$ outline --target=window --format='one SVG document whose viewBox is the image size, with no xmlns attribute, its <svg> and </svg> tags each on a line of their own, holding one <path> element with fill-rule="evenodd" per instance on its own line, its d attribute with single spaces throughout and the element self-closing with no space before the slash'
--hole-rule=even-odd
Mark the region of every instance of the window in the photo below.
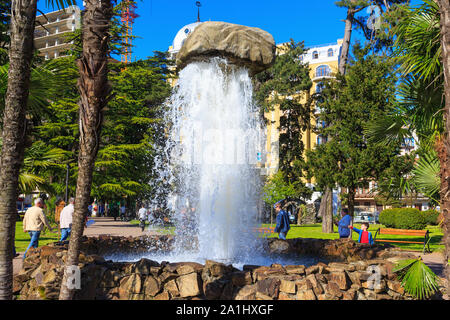
<svg viewBox="0 0 450 320">
<path fill-rule="evenodd" d="M 327 55 L 328 57 L 332 57 L 333 55 L 333 50 L 331 47 L 329 50 L 328 48 Z"/>
<path fill-rule="evenodd" d="M 317 66 L 316 73 L 316 77 L 321 77 L 330 76 L 331 72 L 330 67 L 327 65 L 322 65 L 318 67 Z"/>
<path fill-rule="evenodd" d="M 312 59 L 318 59 L 319 57 L 319 55 L 317 51 L 314 51 L 312 54 Z"/>
</svg>

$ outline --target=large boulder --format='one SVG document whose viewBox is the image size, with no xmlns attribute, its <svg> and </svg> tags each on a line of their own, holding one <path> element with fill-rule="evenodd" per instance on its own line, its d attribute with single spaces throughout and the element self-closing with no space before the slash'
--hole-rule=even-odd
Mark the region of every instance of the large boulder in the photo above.
<svg viewBox="0 0 450 320">
<path fill-rule="evenodd" d="M 275 42 L 271 34 L 258 28 L 245 26 L 222 22 L 209 21 L 198 25 L 185 41 L 176 58 L 178 67 L 182 69 L 189 63 L 193 61 L 204 60 L 205 57 L 219 56 L 225 58 L 234 64 L 246 66 L 252 75 L 262 71 L 272 65 L 275 59 L 275 55 L 276 47 Z"/>
</svg>

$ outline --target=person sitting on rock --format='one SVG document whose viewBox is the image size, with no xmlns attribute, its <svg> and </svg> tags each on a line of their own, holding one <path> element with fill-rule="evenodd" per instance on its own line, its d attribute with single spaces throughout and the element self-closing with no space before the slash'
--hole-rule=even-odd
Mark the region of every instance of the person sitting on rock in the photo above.
<svg viewBox="0 0 450 320">
<path fill-rule="evenodd" d="M 358 233 L 359 233 L 359 236 L 358 243 L 366 243 L 372 245 L 374 241 L 373 242 L 373 238 L 371 232 L 367 231 L 369 228 L 369 224 L 367 223 L 362 223 L 361 228 L 361 230 L 356 228 L 352 226 L 349 226 L 349 228 Z"/>
</svg>

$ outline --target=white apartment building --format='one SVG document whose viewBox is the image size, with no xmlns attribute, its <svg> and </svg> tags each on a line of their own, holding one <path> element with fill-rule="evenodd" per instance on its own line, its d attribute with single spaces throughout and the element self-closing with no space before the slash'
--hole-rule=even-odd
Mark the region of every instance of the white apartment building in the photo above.
<svg viewBox="0 0 450 320">
<path fill-rule="evenodd" d="M 51 12 L 44 15 L 40 15 L 36 17 L 36 23 L 34 39 L 35 43 L 35 48 L 39 50 L 41 56 L 45 57 L 46 60 L 60 57 L 66 55 L 65 53 L 70 47 L 70 43 L 68 43 L 66 37 L 67 33 L 72 32 L 80 28 L 81 21 L 80 23 L 81 12 L 79 6 L 69 6 L 67 8 Z"/>
</svg>

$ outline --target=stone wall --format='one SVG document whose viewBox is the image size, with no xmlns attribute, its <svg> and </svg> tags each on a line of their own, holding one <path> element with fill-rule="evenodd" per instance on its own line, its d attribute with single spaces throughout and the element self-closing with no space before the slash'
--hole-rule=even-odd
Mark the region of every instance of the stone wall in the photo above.
<svg viewBox="0 0 450 320">
<path fill-rule="evenodd" d="M 321 263 L 307 267 L 299 265 L 244 266 L 242 271 L 231 266 L 212 261 L 206 261 L 204 265 L 190 262 L 179 263 L 159 262 L 146 259 L 133 263 L 108 261 L 94 252 L 94 244 L 101 249 L 103 241 L 109 244 L 122 240 L 123 245 L 133 239 L 125 238 L 106 237 L 102 240 L 98 238 L 84 240 L 83 248 L 91 250 L 91 254 L 81 253 L 79 267 L 81 271 L 81 290 L 77 290 L 75 299 L 127 299 L 137 300 L 148 299 L 162 300 L 177 299 L 231 299 L 240 300 L 255 299 L 270 300 L 274 299 L 285 300 L 336 300 L 409 299 L 392 271 L 393 262 L 401 257 L 395 256 L 385 259 L 360 260 L 351 262 L 339 262 Z M 18 299 L 57 299 L 67 252 L 67 246 L 52 245 L 30 250 L 29 255 L 24 261 L 22 271 L 14 277 L 14 293 Z M 305 249 L 310 241 L 294 239 L 285 241 L 275 240 L 268 241 L 268 248 L 280 250 L 283 241 L 288 251 L 300 246 Z M 341 247 L 355 248 L 349 240 L 347 245 L 343 241 L 324 240 L 322 247 L 334 248 L 336 244 Z M 146 243 L 170 242 L 170 238 L 157 239 L 134 239 L 138 242 L 142 241 Z M 309 250 L 313 250 L 320 242 L 313 241 Z"/>
</svg>

